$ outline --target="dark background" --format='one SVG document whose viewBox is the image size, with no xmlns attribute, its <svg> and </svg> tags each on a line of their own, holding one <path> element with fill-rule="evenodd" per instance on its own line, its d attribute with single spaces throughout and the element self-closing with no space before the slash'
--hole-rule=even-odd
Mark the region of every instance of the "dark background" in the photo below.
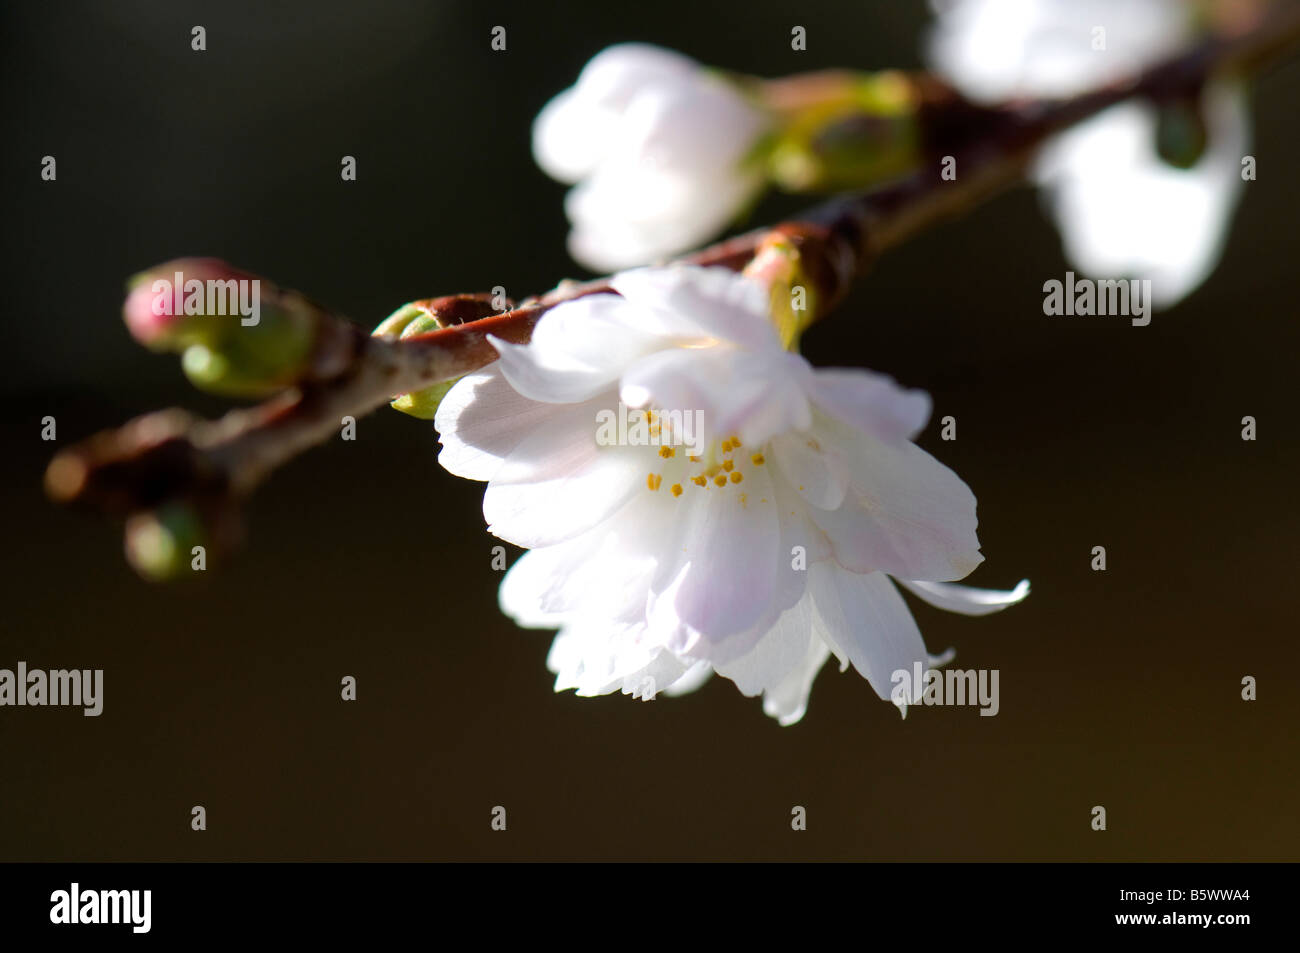
<svg viewBox="0 0 1300 953">
<path fill-rule="evenodd" d="M 964 476 L 979 498 L 984 564 L 968 581 L 1001 589 L 1029 576 L 1034 594 L 1009 612 L 976 620 L 915 607 L 931 650 L 957 647 L 959 666 L 1001 669 L 1001 715 L 982 719 L 974 709 L 914 709 L 905 722 L 855 674 L 823 670 L 803 723 L 783 729 L 723 679 L 681 700 L 554 695 L 544 663 L 550 634 L 518 629 L 498 612 L 478 486 L 440 470 L 433 426 L 386 410 L 360 421 L 356 443 L 332 442 L 289 465 L 250 504 L 251 540 L 231 567 L 175 588 L 145 585 L 123 563 L 118 528 L 46 503 L 40 477 L 56 446 L 40 441 L 40 418 L 55 415 L 60 447 L 155 407 L 180 404 L 214 415 L 225 405 L 190 389 L 173 358 L 150 355 L 131 341 L 120 320 L 123 280 L 137 270 L 185 254 L 215 255 L 309 294 L 369 326 L 410 298 L 503 286 L 517 298 L 582 272 L 564 256 L 563 191 L 531 163 L 530 118 L 605 44 L 634 38 L 667 45 L 719 66 L 768 76 L 830 66 L 915 66 L 926 11 L 920 3 L 657 2 L 652 4 L 118 3 L 6 4 L 2 17 L 5 306 L 0 666 L 105 668 L 105 713 L 96 719 L 65 708 L 0 708 L 0 860 L 597 858 L 1300 860 L 1296 799 L 1297 658 L 1296 373 L 1297 63 L 1278 68 L 1260 84 L 1256 106 L 1259 180 L 1248 185 L 1220 268 L 1197 294 L 1144 329 L 1117 318 L 1044 318 L 1041 285 L 1068 268 L 1034 194 L 1022 189 L 886 257 L 837 314 L 804 338 L 813 363 L 869 365 L 934 394 L 935 420 L 921 442 Z M 755 213 L 764 222 L 806 203 L 778 197 Z M 937 419 L 956 415 L 958 441 L 940 442 Z M 359 181 L 340 182 L 339 158 L 357 156 Z M 507 806 L 509 831 L 491 832 L 489 810 Z M 1092 546 L 1107 546 L 1109 571 L 1090 571 Z M 793 24 L 807 27 L 808 52 L 789 50 Z M 359 701 L 339 700 L 342 676 L 358 678 Z M 490 29 L 507 27 L 508 53 L 490 51 Z M 1244 414 L 1259 419 L 1258 442 L 1239 439 Z M 39 180 L 44 154 L 58 158 L 57 183 Z M 789 830 L 794 804 L 808 808 L 809 830 Z M 1239 699 L 1245 674 L 1259 679 L 1259 701 Z M 207 52 L 190 51 L 192 25 L 207 27 Z M 208 831 L 190 831 L 194 804 L 207 807 Z M 1089 829 L 1095 804 L 1107 807 L 1109 831 Z"/>
</svg>

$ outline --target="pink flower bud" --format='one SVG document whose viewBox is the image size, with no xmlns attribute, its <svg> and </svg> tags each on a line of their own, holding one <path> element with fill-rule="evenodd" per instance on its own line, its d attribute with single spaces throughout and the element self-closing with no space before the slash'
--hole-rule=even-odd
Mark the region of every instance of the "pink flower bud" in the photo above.
<svg viewBox="0 0 1300 953">
<path fill-rule="evenodd" d="M 131 279 L 122 312 L 129 331 L 138 341 L 154 350 L 170 350 L 211 339 L 217 330 L 213 323 L 229 315 L 207 313 L 206 302 L 212 300 L 207 289 L 215 287 L 222 291 L 256 280 L 253 276 L 233 268 L 219 259 L 207 258 L 176 259 L 143 272 Z M 195 301 L 204 303 L 199 309 L 201 313 L 193 313 L 198 305 L 186 306 L 186 299 L 198 291 Z"/>
</svg>

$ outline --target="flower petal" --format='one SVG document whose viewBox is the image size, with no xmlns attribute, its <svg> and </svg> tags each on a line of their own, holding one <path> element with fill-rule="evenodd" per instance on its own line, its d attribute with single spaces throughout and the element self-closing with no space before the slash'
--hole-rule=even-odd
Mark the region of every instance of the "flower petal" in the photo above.
<svg viewBox="0 0 1300 953">
<path fill-rule="evenodd" d="M 688 57 L 675 51 L 645 43 L 628 42 L 609 46 L 588 61 L 579 76 L 576 86 L 584 100 L 602 105 L 618 107 L 624 105 L 633 97 L 648 88 L 693 80 L 702 68 Z"/>
<path fill-rule="evenodd" d="M 647 492 L 638 496 L 597 527 L 558 544 L 531 550 L 514 563 L 503 581 L 499 597 L 502 610 L 525 627 L 557 628 L 563 621 L 581 616 L 608 620 L 612 627 L 644 622 L 647 599 L 653 577 L 670 534 L 669 518 L 663 514 L 662 500 Z"/>
<path fill-rule="evenodd" d="M 668 684 L 680 677 L 688 667 L 660 648 L 644 644 L 638 637 L 637 626 L 613 629 L 585 619 L 563 628 L 553 641 L 547 660 L 547 667 L 557 675 L 554 690 L 576 689 L 580 696 L 596 696 L 619 690 L 640 696 L 645 689 L 653 693 L 660 684 Z"/>
<path fill-rule="evenodd" d="M 811 570 L 809 584 L 817 616 L 838 646 L 844 650 L 852 664 L 869 682 L 882 700 L 891 698 L 893 672 L 900 671 L 913 672 L 913 666 L 918 663 L 925 669 L 929 660 L 920 631 L 901 596 L 884 573 L 857 574 L 828 564 L 820 564 Z"/>
<path fill-rule="evenodd" d="M 662 689 L 665 694 L 671 697 L 678 697 L 696 691 L 706 683 L 713 675 L 713 668 L 706 662 L 695 662 L 679 679 Z"/>
<path fill-rule="evenodd" d="M 776 437 L 770 443 L 773 459 L 790 485 L 796 488 L 797 493 L 812 506 L 829 511 L 837 510 L 843 502 L 850 481 L 847 468 L 838 456 L 823 452 L 819 443 L 811 433 L 786 432 Z"/>
<path fill-rule="evenodd" d="M 810 515 L 831 541 L 836 560 L 847 569 L 861 573 L 883 571 L 900 578 L 948 581 L 963 578 L 982 561 L 977 534 L 976 503 L 973 493 L 954 472 L 914 444 L 895 446 L 842 429 L 834 438 L 834 451 L 844 456 L 852 481 L 843 505 L 833 512 L 811 509 Z M 817 431 L 830 433 L 834 429 L 822 423 Z"/>
<path fill-rule="evenodd" d="M 672 550 L 660 572 L 670 566 L 671 580 L 657 598 L 669 599 L 679 621 L 700 633 L 700 643 L 676 648 L 707 660 L 709 647 L 774 615 L 768 594 L 774 585 L 780 556 L 778 519 L 769 480 L 757 467 L 747 489 L 735 484 L 698 490 L 684 499 L 693 502 L 682 518 L 689 521 L 680 538 L 681 548 Z"/>
<path fill-rule="evenodd" d="M 737 433 L 746 445 L 757 446 L 785 430 L 809 426 L 812 420 L 809 405 L 801 387 L 788 373 L 790 366 L 782 352 L 754 352 L 723 346 L 695 348 L 677 348 L 655 352 L 632 363 L 621 377 L 620 397 L 630 407 L 656 406 L 673 410 L 702 412 L 705 443 Z"/>
<path fill-rule="evenodd" d="M 1013 590 L 1007 591 L 984 589 L 946 583 L 895 579 L 897 583 L 913 593 L 926 602 L 938 608 L 971 616 L 982 616 L 1002 610 L 1023 600 L 1030 592 L 1029 580 L 1022 580 Z"/>
<path fill-rule="evenodd" d="M 816 369 L 808 383 L 809 396 L 822 410 L 857 430 L 889 443 L 900 443 L 913 438 L 924 428 L 930 417 L 931 401 L 925 391 L 903 389 L 890 377 L 861 369 Z"/>
<path fill-rule="evenodd" d="M 1061 234 L 1067 257 L 1082 271 L 1100 278 L 1149 279 L 1155 305 L 1167 308 L 1195 289 L 1210 274 L 1220 257 L 1230 219 L 1244 185 L 1240 173 L 1241 156 L 1248 152 L 1249 124 L 1245 98 L 1236 87 L 1213 83 L 1205 89 L 1204 106 L 1211 139 L 1205 155 L 1189 170 L 1167 165 L 1153 149 L 1157 117 L 1151 106 L 1125 103 L 1058 137 L 1045 148 L 1034 173 L 1047 189 L 1046 195 Z"/>
<path fill-rule="evenodd" d="M 774 690 L 783 685 L 791 674 L 801 669 L 808 656 L 813 637 L 813 614 L 811 598 L 804 598 L 780 615 L 770 629 L 761 636 L 747 653 L 715 666 L 718 673 L 733 681 L 744 694 L 751 696 Z M 824 644 L 817 638 L 816 643 L 824 648 Z"/>
<path fill-rule="evenodd" d="M 490 480 L 504 461 L 521 441 L 556 413 L 555 405 L 532 401 L 522 395 L 507 381 L 497 365 L 493 364 L 481 371 L 468 375 L 455 384 L 444 397 L 435 414 L 435 425 L 443 448 L 438 458 L 441 465 L 453 474 L 472 480 Z"/>
<path fill-rule="evenodd" d="M 583 296 L 554 306 L 538 322 L 527 346 L 535 351 L 539 363 L 551 367 L 599 371 L 605 373 L 607 382 L 612 382 L 626 366 L 637 358 L 669 343 L 644 327 L 638 310 L 617 294 L 602 293 Z"/>
<path fill-rule="evenodd" d="M 939 15 L 928 40 L 927 59 L 967 95 L 981 102 L 991 103 L 1024 96 L 1066 98 L 1131 75 L 1143 66 L 1173 53 L 1185 42 L 1193 24 L 1189 5 L 1175 0 L 935 0 L 931 1 Z M 1094 48 L 1098 24 L 1106 27 L 1104 52 Z"/>
<path fill-rule="evenodd" d="M 595 441 L 594 422 L 587 426 L 541 429 L 524 440 L 498 470 L 484 494 L 483 509 L 490 532 L 521 547 L 534 548 L 555 544 L 594 527 L 625 504 L 638 489 L 645 490 L 645 456 L 636 447 L 599 447 Z"/>
<path fill-rule="evenodd" d="M 609 112 L 578 96 L 574 88 L 563 91 L 549 101 L 534 120 L 532 138 L 533 156 L 539 167 L 551 177 L 563 182 L 574 183 L 593 170 L 607 148 L 610 117 Z"/>
<path fill-rule="evenodd" d="M 499 354 L 499 365 L 504 376 L 520 394 L 533 400 L 548 403 L 572 403 L 588 399 L 606 388 L 611 380 L 606 372 L 574 365 L 565 366 L 545 363 L 545 356 L 527 345 L 510 343 L 489 334 L 487 338 Z"/>
<path fill-rule="evenodd" d="M 831 653 L 826 643 L 815 637 L 809 644 L 808 653 L 798 666 L 790 672 L 781 683 L 763 694 L 763 708 L 766 715 L 776 718 L 782 726 L 790 726 L 801 720 L 806 712 L 813 683 Z"/>
<path fill-rule="evenodd" d="M 625 272 L 614 277 L 610 285 L 626 299 L 656 315 L 664 327 L 732 343 L 756 350 L 781 350 L 780 341 L 770 317 L 770 305 L 766 292 L 758 282 L 724 268 L 709 268 L 685 265 L 673 265 L 656 269 L 643 268 Z"/>
</svg>

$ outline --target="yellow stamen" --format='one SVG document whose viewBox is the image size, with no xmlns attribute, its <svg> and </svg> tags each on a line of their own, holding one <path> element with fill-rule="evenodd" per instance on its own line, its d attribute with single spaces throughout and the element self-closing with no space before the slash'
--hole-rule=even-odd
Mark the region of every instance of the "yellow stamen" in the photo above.
<svg viewBox="0 0 1300 953">
<path fill-rule="evenodd" d="M 662 479 L 661 475 L 652 473 L 647 476 L 647 487 L 652 491 L 658 490 Z"/>
<path fill-rule="evenodd" d="M 731 460 L 725 460 L 722 465 L 724 470 L 728 471 L 732 470 L 734 466 L 734 462 Z"/>
<path fill-rule="evenodd" d="M 659 454 L 663 459 L 672 458 L 675 454 L 674 448 L 665 446 L 660 448 Z"/>
<path fill-rule="evenodd" d="M 735 471 L 731 473 L 730 478 L 732 483 L 740 483 L 743 479 L 743 474 L 739 471 Z"/>
<path fill-rule="evenodd" d="M 752 455 L 751 460 L 754 465 L 759 466 L 763 465 L 765 462 L 765 456 L 760 452 Z"/>
<path fill-rule="evenodd" d="M 673 484 L 671 488 L 672 496 L 677 497 L 681 495 L 683 491 L 681 484 Z"/>
<path fill-rule="evenodd" d="M 727 482 L 727 477 L 724 473 L 719 473 L 714 479 L 715 484 L 720 487 L 725 486 Z"/>
<path fill-rule="evenodd" d="M 698 475 L 692 478 L 692 482 L 699 486 L 703 487 L 707 485 L 707 478 L 703 475 Z"/>
</svg>

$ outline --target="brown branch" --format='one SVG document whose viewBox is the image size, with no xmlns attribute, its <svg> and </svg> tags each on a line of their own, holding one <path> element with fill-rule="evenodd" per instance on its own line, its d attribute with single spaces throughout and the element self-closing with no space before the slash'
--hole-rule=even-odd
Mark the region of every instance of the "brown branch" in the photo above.
<svg viewBox="0 0 1300 953">
<path fill-rule="evenodd" d="M 46 472 L 47 491 L 57 501 L 82 503 L 120 516 L 152 511 L 170 501 L 183 501 L 196 512 L 218 550 L 237 539 L 237 503 L 281 464 L 338 433 L 343 416 L 364 416 L 395 396 L 470 373 L 497 358 L 486 336 L 526 342 L 539 318 L 558 303 L 610 289 L 604 278 L 581 283 L 566 282 L 503 313 L 483 317 L 482 296 L 455 296 L 431 302 L 453 326 L 410 337 L 374 337 L 344 319 L 320 311 L 316 356 L 295 386 L 257 407 L 235 411 L 216 421 L 203 421 L 177 410 L 160 411 L 94 437 L 56 456 Z M 1052 135 L 1122 101 L 1138 97 L 1159 101 L 1192 97 L 1210 75 L 1254 71 L 1300 40 L 1300 4 L 1284 0 L 1222 25 L 1190 50 L 1129 79 L 1062 102 L 1014 102 L 995 109 L 977 108 L 934 79 L 919 77 L 927 154 L 918 172 L 880 189 L 836 198 L 792 221 L 746 233 L 680 259 L 685 262 L 742 270 L 765 242 L 780 237 L 795 247 L 819 317 L 834 307 L 877 257 L 946 218 L 955 216 L 1019 181 L 1036 149 Z M 940 178 L 938 158 L 953 155 L 959 174 L 954 182 Z"/>
</svg>

